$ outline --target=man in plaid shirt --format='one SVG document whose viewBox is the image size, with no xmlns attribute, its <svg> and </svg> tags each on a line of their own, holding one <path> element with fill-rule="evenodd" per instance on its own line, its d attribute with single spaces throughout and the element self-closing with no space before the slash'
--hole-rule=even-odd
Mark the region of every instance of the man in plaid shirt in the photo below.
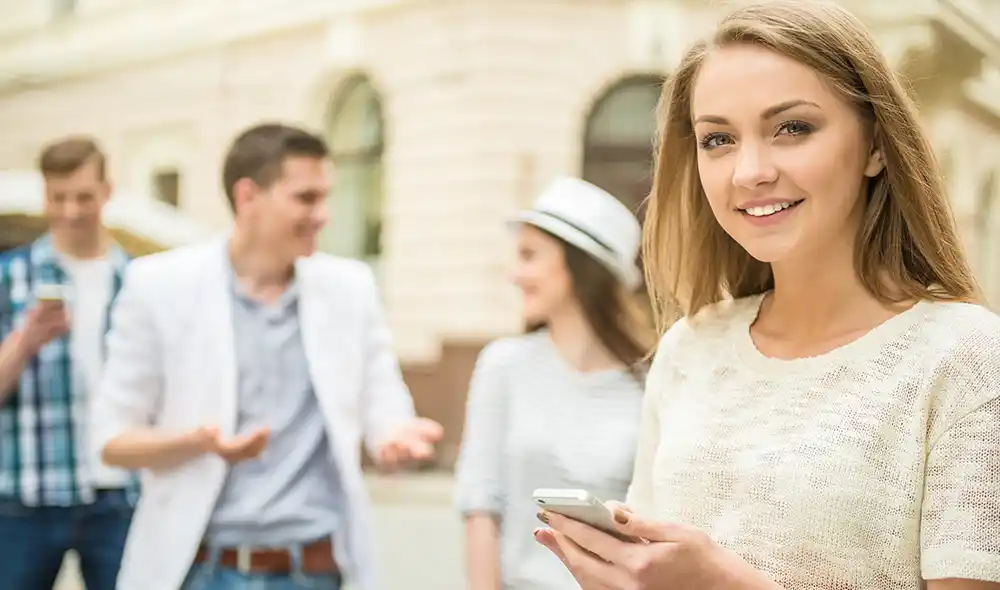
<svg viewBox="0 0 1000 590">
<path fill-rule="evenodd" d="M 127 256 L 113 243 L 101 224 L 101 211 L 111 192 L 105 176 L 105 158 L 93 140 L 75 136 L 55 143 L 43 151 L 39 164 L 45 180 L 45 212 L 50 231 L 31 244 L 0 255 L 0 509 L 0 590 L 49 590 L 53 586 L 67 550 L 77 551 L 87 590 L 113 590 L 137 490 L 130 474 L 103 466 L 88 441 L 88 403 L 99 381 L 110 307 L 120 287 Z"/>
</svg>

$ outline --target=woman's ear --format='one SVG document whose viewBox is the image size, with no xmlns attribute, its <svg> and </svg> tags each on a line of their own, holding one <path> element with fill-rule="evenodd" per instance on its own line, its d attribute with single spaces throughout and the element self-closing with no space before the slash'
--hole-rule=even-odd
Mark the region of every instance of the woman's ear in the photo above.
<svg viewBox="0 0 1000 590">
<path fill-rule="evenodd" d="M 866 177 L 873 178 L 879 174 L 885 167 L 884 153 L 882 147 L 882 133 L 877 129 L 873 135 L 871 147 L 864 173 Z"/>
</svg>

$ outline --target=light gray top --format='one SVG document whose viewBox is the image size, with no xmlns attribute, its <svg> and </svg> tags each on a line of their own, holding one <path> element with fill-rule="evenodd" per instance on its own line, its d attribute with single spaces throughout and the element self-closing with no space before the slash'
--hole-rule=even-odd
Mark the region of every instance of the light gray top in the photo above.
<svg viewBox="0 0 1000 590">
<path fill-rule="evenodd" d="M 298 293 L 295 284 L 274 304 L 265 306 L 247 297 L 233 278 L 233 317 L 239 388 L 237 432 L 246 433 L 266 425 L 272 431 L 267 448 L 258 458 L 232 466 L 210 522 L 206 538 L 211 545 L 225 547 L 245 544 L 259 546 L 282 546 L 319 539 L 334 534 L 343 504 L 339 474 L 329 446 L 325 423 L 314 392 L 301 336 L 298 315 Z"/>
<path fill-rule="evenodd" d="M 545 590 L 574 589 L 579 587 L 557 558 L 533 539 L 532 531 L 540 525 L 532 495 L 534 488 L 584 488 L 604 500 L 624 500 L 632 474 L 643 388 L 628 372 L 621 370 L 581 373 L 572 368 L 554 347 L 546 330 L 532 334 L 493 342 L 481 352 L 472 380 L 457 475 L 456 505 L 463 514 L 486 513 L 497 515 L 501 521 L 501 570 L 505 590 Z"/>
</svg>

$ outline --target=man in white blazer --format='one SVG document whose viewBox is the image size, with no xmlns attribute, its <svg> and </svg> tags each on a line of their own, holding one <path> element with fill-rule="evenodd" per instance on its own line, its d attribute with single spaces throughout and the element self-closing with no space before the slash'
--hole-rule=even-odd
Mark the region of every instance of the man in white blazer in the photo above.
<svg viewBox="0 0 1000 590">
<path fill-rule="evenodd" d="M 93 429 L 105 463 L 142 472 L 142 492 L 130 529 L 118 582 L 119 590 L 234 590 L 252 587 L 291 589 L 337 590 L 345 579 L 360 590 L 378 590 L 372 559 L 370 508 L 360 469 L 361 440 L 382 468 L 431 457 L 442 430 L 439 424 L 417 417 L 392 350 L 373 275 L 365 264 L 316 253 L 317 237 L 327 218 L 325 201 L 330 187 L 325 142 L 305 131 L 278 123 L 251 127 L 235 140 L 226 159 L 222 180 L 235 215 L 234 230 L 225 239 L 137 259 L 129 266 L 113 314 L 102 386 L 93 407 Z"/>
</svg>

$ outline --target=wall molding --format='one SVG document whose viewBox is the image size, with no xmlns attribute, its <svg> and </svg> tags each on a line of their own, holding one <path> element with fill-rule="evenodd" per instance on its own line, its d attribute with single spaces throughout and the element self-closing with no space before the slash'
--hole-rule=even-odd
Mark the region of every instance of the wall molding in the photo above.
<svg viewBox="0 0 1000 590">
<path fill-rule="evenodd" d="M 85 18 L 69 26 L 65 23 L 36 29 L 32 32 L 0 40 L 0 92 L 23 90 L 54 83 L 63 79 L 89 75 L 192 52 L 208 50 L 246 39 L 330 21 L 342 16 L 389 8 L 415 0 L 299 0 L 292 2 L 277 0 L 176 0 L 171 2 L 141 3 L 130 9 L 110 12 L 99 17 Z"/>
<path fill-rule="evenodd" d="M 893 68 L 898 69 L 904 66 L 910 56 L 933 51 L 936 47 L 937 39 L 931 23 L 906 21 L 899 23 L 884 23 L 874 28 L 874 37 Z"/>
<path fill-rule="evenodd" d="M 876 36 L 882 41 L 882 32 L 891 37 L 894 33 L 885 31 L 912 29 L 907 35 L 923 36 L 927 33 L 917 33 L 920 27 L 931 29 L 935 24 L 949 30 L 977 51 L 988 61 L 1000 64 L 1000 23 L 993 24 L 988 16 L 958 0 L 907 0 L 905 12 L 901 10 L 898 2 L 865 2 L 861 0 L 851 0 L 847 3 L 858 15 L 876 31 Z M 893 41 L 889 41 L 888 51 L 892 57 L 902 57 L 896 51 Z"/>
<path fill-rule="evenodd" d="M 702 35 L 710 31 L 716 16 L 711 10 L 695 8 L 681 1 L 641 0 L 632 0 L 627 7 L 629 55 L 633 67 L 637 69 L 653 69 L 671 71 L 677 67 L 687 47 Z"/>
</svg>

